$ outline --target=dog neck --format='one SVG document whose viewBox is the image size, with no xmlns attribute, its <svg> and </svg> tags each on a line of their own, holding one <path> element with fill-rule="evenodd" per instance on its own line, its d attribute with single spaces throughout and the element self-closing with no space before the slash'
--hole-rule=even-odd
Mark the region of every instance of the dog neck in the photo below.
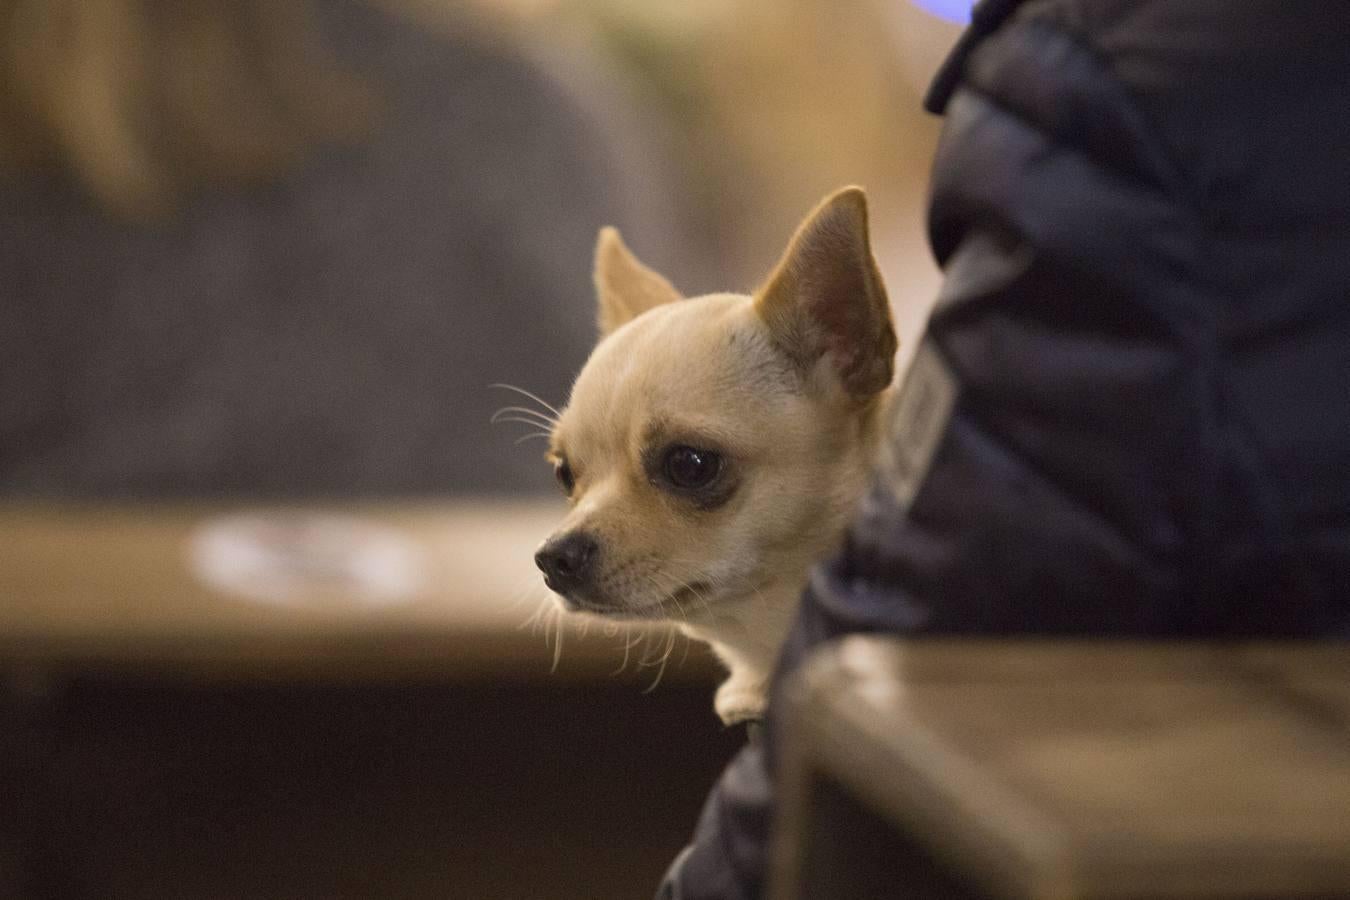
<svg viewBox="0 0 1350 900">
<path fill-rule="evenodd" d="M 825 557 L 840 540 L 872 468 L 887 408 L 894 395 L 889 388 L 863 410 L 857 421 L 858 434 L 851 460 L 832 478 L 841 488 L 839 505 L 829 513 L 839 524 L 821 535 L 821 543 L 810 552 L 801 555 L 801 566 L 782 569 L 773 581 L 738 599 L 719 601 L 715 615 L 679 625 L 684 634 L 707 643 L 729 671 L 728 679 L 718 688 L 714 708 L 726 724 L 761 718 L 766 705 L 769 685 L 781 649 L 795 619 L 800 597 L 807 583 L 812 565 Z"/>
<path fill-rule="evenodd" d="M 696 623 L 681 623 L 680 628 L 686 635 L 708 643 L 729 673 L 727 680 L 718 688 L 714 709 L 727 725 L 762 717 L 766 703 L 769 683 L 780 650 L 795 617 L 797 602 L 805 581 L 804 571 L 799 578 L 783 578 L 736 602 L 724 603 L 715 618 Z"/>
</svg>

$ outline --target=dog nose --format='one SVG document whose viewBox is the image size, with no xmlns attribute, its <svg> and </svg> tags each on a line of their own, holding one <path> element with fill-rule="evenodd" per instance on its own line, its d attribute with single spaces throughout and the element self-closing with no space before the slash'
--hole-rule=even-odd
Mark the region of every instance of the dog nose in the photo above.
<svg viewBox="0 0 1350 900">
<path fill-rule="evenodd" d="M 583 532 L 572 532 L 547 541 L 535 555 L 536 565 L 545 573 L 545 580 L 549 588 L 561 594 L 586 586 L 594 570 L 598 544 L 591 536 Z"/>
</svg>

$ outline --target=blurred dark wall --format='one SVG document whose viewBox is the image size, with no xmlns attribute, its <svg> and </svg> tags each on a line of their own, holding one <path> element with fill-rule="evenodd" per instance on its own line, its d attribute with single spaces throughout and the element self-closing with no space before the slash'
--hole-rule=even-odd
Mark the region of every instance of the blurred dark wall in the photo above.
<svg viewBox="0 0 1350 900">
<path fill-rule="evenodd" d="M 591 249 L 598 226 L 612 224 L 678 245 L 679 222 L 642 215 L 660 207 L 660 163 L 653 155 L 641 180 L 607 136 L 634 131 L 618 107 L 580 103 L 564 82 L 501 43 L 427 32 L 358 3 L 318 5 L 327 40 L 344 64 L 369 77 L 380 109 L 372 136 L 353 148 L 326 147 L 297 171 L 264 186 L 204 192 L 163 222 L 134 224 L 102 210 L 60 173 L 6 182 L 0 205 L 0 491 L 9 496 L 144 497 L 183 496 L 516 493 L 551 489 L 538 442 L 515 445 L 521 426 L 488 427 L 491 412 L 521 399 L 487 385 L 511 382 L 559 403 L 594 340 Z"/>
<path fill-rule="evenodd" d="M 707 683 L 670 681 L 648 696 L 630 678 L 604 684 L 525 681 L 243 685 L 167 682 L 144 677 L 85 677 L 40 702 L 0 704 L 0 791 L 7 809 L 0 826 L 0 896 L 22 900 L 313 898 L 441 898 L 587 900 L 648 896 L 686 839 L 714 775 L 742 738 L 718 726 L 709 707 Z"/>
</svg>

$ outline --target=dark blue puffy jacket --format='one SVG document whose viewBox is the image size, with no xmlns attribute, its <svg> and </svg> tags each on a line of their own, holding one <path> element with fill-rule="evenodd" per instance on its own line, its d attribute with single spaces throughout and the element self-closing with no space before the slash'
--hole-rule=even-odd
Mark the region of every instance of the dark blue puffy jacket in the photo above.
<svg viewBox="0 0 1350 900">
<path fill-rule="evenodd" d="M 950 377 L 956 396 L 913 496 L 883 470 L 839 556 L 816 572 L 780 665 L 779 684 L 814 645 L 843 633 L 1104 635 L 1145 637 L 1350 636 L 1350 3 L 1336 0 L 985 0 L 929 98 L 946 117 L 930 208 L 931 242 L 947 276 L 922 353 Z M 709 799 L 693 840 L 660 891 L 681 900 L 753 898 L 762 887 L 775 754 L 772 704 L 765 739 L 736 757 Z"/>
</svg>

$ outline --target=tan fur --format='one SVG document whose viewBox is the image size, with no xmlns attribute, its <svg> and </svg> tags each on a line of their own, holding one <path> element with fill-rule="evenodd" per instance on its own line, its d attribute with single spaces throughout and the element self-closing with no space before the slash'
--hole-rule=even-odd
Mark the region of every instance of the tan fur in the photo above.
<svg viewBox="0 0 1350 900">
<path fill-rule="evenodd" d="M 834 549 L 869 476 L 875 449 L 878 415 L 892 371 L 895 343 L 884 291 L 868 246 L 865 198 L 853 187 L 828 198 L 804 223 L 766 286 L 756 295 L 714 294 L 683 301 L 667 281 L 639 264 L 610 228 L 601 233 L 595 262 L 603 337 L 578 379 L 551 437 L 550 457 L 567 461 L 575 478 L 571 510 L 553 537 L 583 532 L 597 539 L 599 562 L 592 585 L 563 600 L 569 607 L 619 618 L 673 620 L 689 635 L 709 642 L 731 672 L 714 701 L 722 720 L 732 722 L 760 716 L 772 666 L 788 629 L 811 564 Z M 705 507 L 663 487 L 651 472 L 663 448 L 679 444 L 715 449 L 724 460 L 717 505 Z"/>
<path fill-rule="evenodd" d="M 765 287 L 756 295 L 756 308 L 782 348 L 794 358 L 810 364 L 826 353 L 832 356 L 846 391 L 861 398 L 869 398 L 892 382 L 897 345 L 883 282 L 870 248 L 865 194 L 858 188 L 847 188 L 824 200 L 801 225 Z M 821 327 L 826 321 L 836 325 L 834 334 Z"/>
<path fill-rule="evenodd" d="M 680 293 L 662 276 L 643 265 L 626 246 L 615 228 L 605 226 L 599 233 L 595 255 L 594 278 L 598 300 L 598 321 L 601 337 L 606 336 L 619 327 L 642 313 L 657 306 L 683 299 Z"/>
</svg>

